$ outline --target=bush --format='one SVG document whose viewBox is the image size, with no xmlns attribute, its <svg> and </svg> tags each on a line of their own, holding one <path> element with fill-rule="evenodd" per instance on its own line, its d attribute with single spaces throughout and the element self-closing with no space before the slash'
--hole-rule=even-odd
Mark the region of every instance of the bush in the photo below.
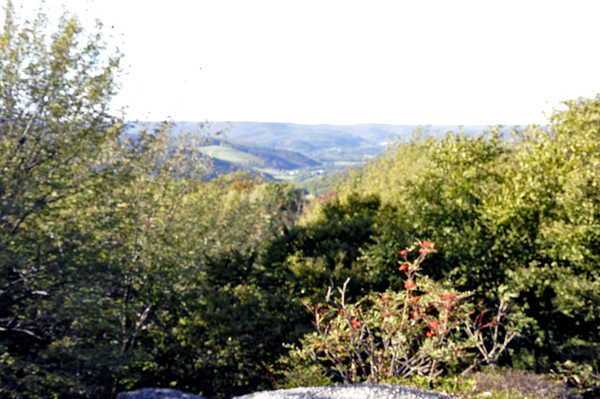
<svg viewBox="0 0 600 399">
<path fill-rule="evenodd" d="M 438 243 L 441 249 L 424 267 L 424 271 L 436 281 L 450 280 L 461 290 L 474 291 L 474 296 L 491 308 L 498 288 L 503 283 L 520 295 L 514 301 L 525 314 L 533 319 L 515 343 L 517 349 L 503 356 L 500 364 L 549 373 L 556 362 L 563 363 L 568 360 L 597 369 L 600 356 L 600 184 L 600 95 L 595 98 L 568 101 L 550 117 L 547 125 L 512 129 L 491 128 L 484 135 L 468 136 L 459 131 L 438 140 L 421 133 L 406 141 L 400 141 L 381 158 L 367 165 L 365 174 L 337 188 L 340 200 L 352 195 L 377 196 L 382 204 L 374 216 L 371 239 L 361 247 L 362 259 L 371 278 L 394 284 L 393 267 L 401 257 L 397 253 L 415 237 L 425 237 Z"/>
<path fill-rule="evenodd" d="M 364 381 L 371 382 L 399 382 L 423 377 L 429 387 L 437 382 L 441 375 L 451 373 L 467 373 L 482 362 L 495 366 L 501 353 L 522 328 L 524 319 L 511 320 L 503 334 L 498 329 L 506 319 L 507 301 L 512 295 L 505 289 L 500 289 L 500 304 L 497 316 L 484 322 L 487 312 L 477 311 L 471 292 L 459 292 L 447 284 L 438 284 L 429 278 L 418 273 L 425 258 L 436 251 L 433 243 L 417 241 L 416 245 L 400 252 L 404 259 L 399 268 L 406 276 L 403 290 L 368 294 L 352 305 L 346 302 L 346 292 L 347 280 L 343 288 L 338 288 L 340 298 L 334 298 L 331 286 L 327 295 L 328 304 L 305 305 L 314 317 L 315 332 L 305 335 L 299 348 L 290 345 L 290 352 L 278 363 L 285 368 L 280 372 L 284 377 L 283 386 L 300 386 L 309 382 L 324 384 L 334 380 L 348 383 Z M 418 247 L 420 253 L 414 260 L 408 261 L 412 251 Z M 491 337 L 484 337 L 483 330 L 490 327 Z M 322 371 L 315 368 L 315 364 L 321 365 Z M 478 349 L 480 357 L 474 356 Z"/>
</svg>

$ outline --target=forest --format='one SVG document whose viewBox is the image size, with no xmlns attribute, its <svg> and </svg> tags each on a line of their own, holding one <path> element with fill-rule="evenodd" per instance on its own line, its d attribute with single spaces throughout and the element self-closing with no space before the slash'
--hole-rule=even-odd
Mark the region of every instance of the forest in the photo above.
<svg viewBox="0 0 600 399">
<path fill-rule="evenodd" d="M 476 372 L 511 370 L 555 380 L 573 394 L 598 397 L 600 355 L 600 96 L 567 100 L 548 117 L 547 124 L 518 127 L 505 134 L 501 126 L 473 136 L 459 131 L 439 138 L 422 129 L 388 147 L 387 152 L 346 175 L 331 192 L 309 201 L 293 183 L 267 181 L 241 172 L 213 174 L 212 160 L 198 150 L 212 139 L 200 125 L 196 134 L 173 135 L 177 127 L 168 120 L 129 137 L 123 113 L 110 109 L 110 102 L 117 92 L 122 54 L 105 48 L 102 27 L 88 33 L 75 16 L 64 15 L 55 31 L 43 13 L 31 21 L 21 21 L 8 1 L 0 43 L 0 398 L 112 398 L 119 392 L 149 386 L 169 387 L 217 399 L 273 388 L 367 381 L 416 385 L 468 395 Z M 513 391 L 486 397 L 532 397 Z"/>
</svg>

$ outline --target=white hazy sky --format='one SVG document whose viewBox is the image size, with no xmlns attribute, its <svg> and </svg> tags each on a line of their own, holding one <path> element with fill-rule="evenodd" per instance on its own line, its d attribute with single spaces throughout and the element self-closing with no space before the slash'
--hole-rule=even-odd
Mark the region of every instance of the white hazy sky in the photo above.
<svg viewBox="0 0 600 399">
<path fill-rule="evenodd" d="M 127 118 L 158 120 L 168 117 L 178 120 L 246 121 L 344 124 L 367 123 L 412 124 L 524 124 L 545 122 L 544 112 L 558 106 L 561 101 L 581 96 L 592 97 L 600 90 L 600 32 L 598 28 L 600 1 L 506 1 L 381 1 L 191 0 L 47 0 L 45 5 L 59 11 L 63 3 L 85 21 L 99 17 L 125 54 L 123 87 L 114 105 L 127 106 Z M 14 2 L 29 7 L 39 4 L 33 0 L 23 0 Z"/>
</svg>

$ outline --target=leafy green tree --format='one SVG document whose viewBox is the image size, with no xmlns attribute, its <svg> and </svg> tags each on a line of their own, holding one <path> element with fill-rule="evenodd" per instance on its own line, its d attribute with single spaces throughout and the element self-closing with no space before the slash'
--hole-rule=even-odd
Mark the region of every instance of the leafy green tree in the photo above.
<svg viewBox="0 0 600 399">
<path fill-rule="evenodd" d="M 153 273 L 160 301 L 156 301 L 156 310 L 147 321 L 147 332 L 143 335 L 141 344 L 148 356 L 144 361 L 133 364 L 124 382 L 133 387 L 148 384 L 177 387 L 212 397 L 228 397 L 245 393 L 258 388 L 267 389 L 270 383 L 265 365 L 277 358 L 283 351 L 282 343 L 298 329 L 299 316 L 303 316 L 301 310 L 289 305 L 290 295 L 287 286 L 258 263 L 266 245 L 285 229 L 289 215 L 284 205 L 292 202 L 299 194 L 284 183 L 266 183 L 241 175 L 224 175 L 199 187 L 181 200 L 184 204 L 177 213 L 176 220 L 171 225 L 167 243 L 157 246 L 173 254 L 170 258 L 161 253 L 163 266 L 172 276 L 172 285 L 164 282 L 164 273 Z M 161 290 L 170 291 L 165 295 Z"/>
<path fill-rule="evenodd" d="M 355 195 L 377 195 L 383 204 L 373 227 L 372 241 L 361 248 L 367 268 L 375 280 L 385 281 L 397 263 L 400 249 L 415 236 L 439 243 L 439 251 L 424 272 L 436 279 L 448 279 L 465 289 L 474 290 L 489 303 L 499 284 L 507 284 L 520 293 L 519 304 L 534 320 L 527 335 L 516 341 L 513 356 L 503 360 L 516 366 L 534 368 L 538 371 L 548 371 L 556 361 L 575 360 L 593 363 L 598 357 L 599 333 L 595 310 L 600 302 L 600 296 L 596 288 L 598 283 L 599 186 L 600 97 L 565 102 L 564 110 L 555 111 L 546 127 L 532 126 L 501 135 L 499 129 L 490 129 L 485 136 L 469 137 L 462 134 L 451 134 L 440 140 L 417 135 L 412 141 L 398 143 L 395 149 L 368 166 L 365 175 L 339 189 L 340 196 Z"/>
<path fill-rule="evenodd" d="M 181 197 L 201 183 L 197 178 L 203 167 L 189 150 L 168 140 L 169 124 L 142 133 L 135 139 L 126 140 L 123 136 L 124 122 L 108 112 L 110 101 L 116 91 L 120 54 L 108 55 L 103 44 L 100 25 L 96 33 L 87 36 L 75 17 L 63 15 L 55 32 L 50 34 L 50 23 L 42 13 L 32 22 L 19 22 L 12 5 L 8 1 L 0 44 L 1 61 L 0 80 L 2 116 L 1 120 L 0 187 L 0 393 L 9 397 L 101 397 L 113 394 L 124 384 L 121 379 L 133 362 L 143 361 L 147 353 L 136 345 L 166 286 L 172 286 L 175 271 L 166 274 L 167 262 L 161 262 L 162 257 L 173 262 L 166 254 L 167 232 Z"/>
<path fill-rule="evenodd" d="M 75 17 L 63 16 L 56 32 L 45 36 L 51 27 L 43 14 L 33 22 L 19 22 L 9 1 L 0 43 L 2 54 L 2 94 L 0 218 L 0 397 L 110 397 L 121 390 L 150 385 L 171 386 L 221 397 L 248 392 L 269 382 L 262 362 L 276 359 L 282 351 L 281 342 L 297 327 L 297 311 L 289 306 L 288 288 L 256 263 L 263 249 L 273 237 L 291 228 L 303 205 L 298 191 L 288 184 L 266 183 L 240 175 L 223 176 L 205 184 L 201 179 L 207 162 L 193 151 L 200 144 L 184 136 L 175 144 L 170 123 L 143 129 L 137 137 L 124 137 L 124 122 L 107 111 L 115 91 L 120 54 L 106 55 L 100 31 L 87 37 Z"/>
<path fill-rule="evenodd" d="M 18 25 L 12 4 L 7 2 L 3 33 L 0 37 L 0 105 L 2 112 L 0 123 L 1 146 L 0 157 L 0 254 L 2 290 L 0 294 L 1 309 L 0 324 L 3 331 L 28 334 L 33 337 L 39 334 L 28 326 L 29 317 L 24 318 L 23 301 L 36 296 L 45 296 L 52 287 L 52 276 L 57 274 L 52 268 L 60 249 L 44 240 L 30 239 L 37 235 L 52 235 L 51 231 L 40 232 L 33 219 L 46 217 L 78 193 L 101 185 L 114 177 L 114 168 L 102 167 L 110 162 L 122 125 L 121 121 L 107 114 L 108 104 L 116 89 L 115 75 L 118 71 L 119 55 L 100 57 L 104 51 L 100 33 L 82 38 L 82 28 L 77 20 L 66 16 L 61 18 L 57 32 L 48 37 L 43 36 L 49 22 L 43 14 L 33 22 L 25 22 L 22 27 Z"/>
<path fill-rule="evenodd" d="M 555 361 L 597 362 L 600 357 L 600 333 L 598 315 L 600 300 L 599 280 L 600 228 L 600 95 L 593 99 L 581 99 L 564 102 L 565 108 L 551 115 L 549 128 L 530 127 L 524 134 L 512 173 L 513 177 L 510 207 L 498 216 L 506 221 L 508 215 L 527 228 L 528 234 L 522 239 L 535 249 L 535 257 L 508 271 L 509 280 L 522 292 L 524 305 L 530 313 L 537 315 L 538 326 L 532 346 L 537 353 L 533 360 L 537 369 L 546 368 Z"/>
<path fill-rule="evenodd" d="M 97 190 L 120 179 L 124 164 L 115 150 L 123 123 L 108 113 L 108 105 L 117 87 L 115 80 L 119 70 L 120 53 L 107 56 L 100 32 L 86 36 L 76 18 L 67 16 L 61 18 L 56 32 L 48 34 L 49 21 L 42 13 L 32 22 L 19 23 L 10 0 L 6 7 L 3 31 L 0 36 L 0 147 L 0 343 L 3 355 L 0 361 L 2 387 L 15 395 L 24 384 L 43 384 L 44 376 L 38 373 L 38 364 L 34 357 L 46 347 L 56 333 L 53 312 L 48 311 L 56 299 L 54 294 L 79 275 L 80 269 L 75 255 L 85 232 L 72 230 L 73 215 L 66 215 L 65 209 L 86 192 Z M 45 394 L 33 387 L 30 394 Z"/>
</svg>

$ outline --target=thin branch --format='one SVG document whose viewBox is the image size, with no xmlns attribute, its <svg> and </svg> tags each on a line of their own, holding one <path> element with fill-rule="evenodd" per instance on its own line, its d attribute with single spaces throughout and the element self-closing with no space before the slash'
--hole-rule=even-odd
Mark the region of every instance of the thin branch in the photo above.
<svg viewBox="0 0 600 399">
<path fill-rule="evenodd" d="M 21 328 L 8 328 L 0 327 L 0 331 L 11 332 L 11 331 L 24 333 L 33 337 L 39 340 L 43 340 L 43 338 L 29 330 Z"/>
</svg>

